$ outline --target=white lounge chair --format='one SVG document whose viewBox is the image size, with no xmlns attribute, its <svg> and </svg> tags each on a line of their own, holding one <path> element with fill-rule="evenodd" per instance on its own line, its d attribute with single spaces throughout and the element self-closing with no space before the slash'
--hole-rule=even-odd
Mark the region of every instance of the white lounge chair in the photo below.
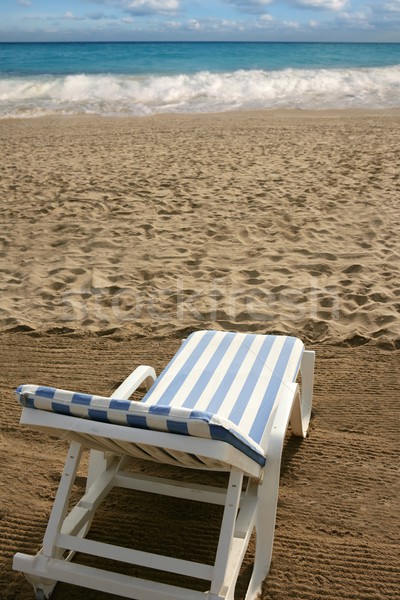
<svg viewBox="0 0 400 600">
<path fill-rule="evenodd" d="M 37 599 L 49 598 L 57 580 L 138 600 L 233 600 L 236 581 L 252 532 L 256 530 L 256 546 L 253 570 L 245 600 L 255 599 L 269 570 L 273 543 L 282 447 L 289 420 L 294 435 L 305 437 L 311 412 L 314 362 L 314 352 L 305 351 L 301 341 L 293 337 L 202 331 L 190 335 L 158 379 L 151 367 L 139 366 L 109 398 L 31 385 L 20 386 L 16 394 L 23 407 L 21 423 L 69 440 L 71 444 L 40 552 L 35 556 L 18 553 L 14 556 L 13 568 L 24 573 L 34 587 Z M 86 539 L 95 511 L 114 486 L 222 505 L 224 509 L 215 561 L 212 565 L 144 552 L 129 548 Z M 203 592 L 87 566 L 72 560 L 76 552 L 198 578 L 209 582 Z M 174 469 L 167 469 L 172 479 L 159 478 L 127 471 L 126 466 L 132 456 L 153 461 L 191 468 L 230 472 L 227 488 L 174 481 Z M 69 499 L 84 447 L 89 447 L 91 451 L 85 494 L 68 514 Z M 148 390 L 141 402 L 127 400 L 144 381 Z M 301 369 L 301 395 L 295 381 Z"/>
</svg>

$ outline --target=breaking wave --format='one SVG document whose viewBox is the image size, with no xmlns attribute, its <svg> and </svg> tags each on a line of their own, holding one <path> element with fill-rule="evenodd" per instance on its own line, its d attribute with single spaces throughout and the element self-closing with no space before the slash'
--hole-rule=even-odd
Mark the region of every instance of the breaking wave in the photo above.
<svg viewBox="0 0 400 600">
<path fill-rule="evenodd" d="M 396 105 L 400 96 L 400 65 L 391 67 L 348 69 L 287 69 L 276 71 L 254 70 L 241 70 L 225 73 L 202 72 L 169 76 L 93 75 L 80 74 L 64 76 L 52 76 L 10 77 L 0 79 L 0 117 L 30 117 L 51 114 L 63 114 L 140 115 L 167 113 L 219 112 L 232 110 L 286 108 L 317 109 L 340 108 L 388 108 Z"/>
</svg>

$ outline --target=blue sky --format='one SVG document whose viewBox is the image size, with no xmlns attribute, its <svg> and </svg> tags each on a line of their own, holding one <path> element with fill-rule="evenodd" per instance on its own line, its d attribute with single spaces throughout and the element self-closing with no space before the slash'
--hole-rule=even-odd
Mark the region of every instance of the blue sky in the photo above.
<svg viewBox="0 0 400 600">
<path fill-rule="evenodd" d="M 0 0 L 1 19 L 0 30 L 0 41 L 93 41 L 190 40 L 309 41 L 367 41 L 400 42 L 400 0 L 52 0 Z"/>
</svg>

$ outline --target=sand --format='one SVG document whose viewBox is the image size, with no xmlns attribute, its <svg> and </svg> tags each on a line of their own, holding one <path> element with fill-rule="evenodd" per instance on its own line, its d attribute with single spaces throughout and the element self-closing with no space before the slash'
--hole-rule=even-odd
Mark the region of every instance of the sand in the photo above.
<svg viewBox="0 0 400 600">
<path fill-rule="evenodd" d="M 356 348 L 313 344 L 317 353 L 314 410 L 308 437 L 302 442 L 289 436 L 283 455 L 275 543 L 271 570 L 261 600 L 397 600 L 400 581 L 399 555 L 398 402 L 400 377 L 398 352 L 382 350 L 369 344 Z M 19 409 L 10 391 L 17 382 L 32 380 L 47 383 L 57 382 L 64 387 L 109 394 L 135 366 L 151 359 L 158 371 L 179 347 L 179 340 L 132 339 L 122 343 L 111 339 L 85 336 L 79 339 L 56 335 L 41 338 L 17 333 L 0 335 L 1 360 L 2 442 L 0 453 L 2 495 L 0 529 L 0 598 L 7 600 L 28 600 L 33 597 L 31 588 L 20 573 L 11 571 L 12 555 L 17 551 L 33 553 L 39 549 L 65 457 L 66 444 L 58 441 L 18 426 Z M 108 497 L 93 527 L 92 538 L 114 543 L 135 539 L 136 546 L 147 551 L 161 550 L 181 558 L 196 557 L 211 562 L 215 548 L 214 538 L 219 516 L 189 502 L 160 501 L 154 496 L 124 492 Z M 117 600 L 117 596 L 103 594 L 60 583 L 52 596 L 56 600 Z M 250 549 L 239 584 L 237 599 L 241 600 L 252 557 Z M 164 523 L 172 514 L 177 526 L 164 537 Z M 205 519 L 212 521 L 209 533 L 202 525 Z M 85 478 L 79 477 L 78 487 L 81 492 Z M 143 535 L 143 526 L 150 527 L 148 535 Z M 169 576 L 167 582 L 183 583 Z"/>
<path fill-rule="evenodd" d="M 0 331 L 93 332 L 104 335 L 178 336 L 194 327 L 263 332 L 274 330 L 292 333 L 313 341 L 365 342 L 371 339 L 387 345 L 399 345 L 399 189 L 400 111 L 382 112 L 275 112 L 118 119 L 88 117 L 0 121 L 3 149 L 0 197 L 3 226 L 0 234 L 2 271 Z"/>
<path fill-rule="evenodd" d="M 66 445 L 18 426 L 20 410 L 11 392 L 19 383 L 33 382 L 108 395 L 137 364 L 152 363 L 159 371 L 188 332 L 202 328 L 296 334 L 317 352 L 314 410 L 308 438 L 301 443 L 288 437 L 283 460 L 273 561 L 261 600 L 396 600 L 399 588 L 398 449 L 400 244 L 399 237 L 399 172 L 400 110 L 316 112 L 284 111 L 122 119 L 83 117 L 0 121 L 2 148 L 0 259 L 0 386 L 1 390 L 0 485 L 0 599 L 27 600 L 34 595 L 22 575 L 11 570 L 12 555 L 17 551 L 32 553 L 39 549 L 65 456 Z M 103 533 L 108 541 L 136 535 L 144 550 L 168 549 L 179 557 L 198 549 L 201 559 L 213 558 L 213 532 L 200 531 L 195 521 L 207 517 L 216 527 L 219 516 L 182 500 L 178 506 L 128 492 L 107 499 L 93 528 L 93 538 Z M 61 584 L 54 591 L 53 600 L 100 600 L 115 597 Z M 163 541 L 157 526 L 144 538 L 141 525 L 173 513 L 178 527 Z M 238 587 L 237 600 L 242 598 L 252 559 L 250 548 Z M 129 527 L 118 525 L 128 512 Z M 82 473 L 76 487 L 85 485 Z"/>
</svg>

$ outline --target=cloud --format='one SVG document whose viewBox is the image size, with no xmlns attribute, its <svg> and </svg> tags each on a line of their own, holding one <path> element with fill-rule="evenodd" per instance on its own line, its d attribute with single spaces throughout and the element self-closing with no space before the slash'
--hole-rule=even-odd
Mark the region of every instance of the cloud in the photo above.
<svg viewBox="0 0 400 600">
<path fill-rule="evenodd" d="M 189 19 L 187 23 L 188 23 L 188 25 L 189 29 L 196 30 L 198 30 L 202 28 L 200 21 L 199 21 L 196 19 Z"/>
<path fill-rule="evenodd" d="M 354 29 L 362 30 L 369 29 L 374 29 L 374 26 L 370 18 L 366 13 L 362 12 L 355 12 L 351 13 L 345 12 L 341 12 L 339 15 L 338 24 L 342 27 L 348 27 Z"/>
<path fill-rule="evenodd" d="M 140 14 L 144 15 L 165 13 L 177 11 L 179 8 L 180 4 L 179 0 L 134 0 L 128 3 L 128 7 L 124 9 L 131 14 Z"/>
<path fill-rule="evenodd" d="M 21 6 L 26 7 L 30 7 L 32 4 L 31 0 L 17 0 L 17 3 Z"/>
<path fill-rule="evenodd" d="M 164 26 L 168 29 L 179 29 L 182 27 L 182 23 L 178 21 L 166 21 L 164 24 Z"/>
<path fill-rule="evenodd" d="M 276 0 L 223 0 L 227 3 L 236 6 L 241 12 L 250 13 L 261 13 L 265 12 L 265 7 L 271 4 Z"/>
<path fill-rule="evenodd" d="M 71 11 L 67 11 L 63 16 L 62 18 L 68 20 L 80 20 L 83 18 L 79 17 L 76 17 Z"/>
<path fill-rule="evenodd" d="M 277 27 L 277 24 L 275 18 L 268 14 L 262 14 L 259 18 L 255 24 L 255 27 L 260 30 L 270 30 Z"/>
<path fill-rule="evenodd" d="M 274 19 L 275 18 L 268 14 L 264 14 L 260 16 L 260 21 L 265 22 L 270 22 L 274 20 Z"/>
<path fill-rule="evenodd" d="M 114 15 L 107 14 L 103 12 L 90 12 L 92 13 L 87 13 L 86 12 L 85 17 L 90 20 L 97 21 L 106 19 L 108 20 L 112 19 L 114 20 L 118 18 Z"/>
<path fill-rule="evenodd" d="M 108 5 L 121 10 L 128 14 L 146 16 L 160 14 L 170 14 L 178 11 L 180 7 L 180 0 L 90 0 L 93 2 L 99 4 Z"/>
<path fill-rule="evenodd" d="M 348 0 L 292 0 L 293 4 L 301 8 L 321 9 L 322 10 L 337 11 L 341 10 L 348 4 Z"/>
<path fill-rule="evenodd" d="M 383 3 L 383 5 L 375 3 L 369 6 L 371 14 L 370 21 L 376 30 L 385 31 L 395 31 L 398 32 L 394 41 L 398 43 L 400 40 L 399 36 L 400 22 L 400 0 L 390 0 Z"/>
<path fill-rule="evenodd" d="M 301 27 L 300 23 L 296 21 L 282 21 L 282 25 L 287 28 L 292 29 L 300 29 Z"/>
<path fill-rule="evenodd" d="M 385 11 L 386 11 L 390 13 L 400 13 L 400 0 L 391 0 L 393 1 L 386 2 L 383 7 Z"/>
<path fill-rule="evenodd" d="M 302 8 L 307 8 L 334 11 L 342 10 L 349 2 L 351 0 L 287 0 L 293 5 Z M 235 6 L 243 12 L 252 13 L 259 13 L 265 11 L 265 7 L 277 2 L 279 0 L 223 0 L 227 3 Z M 392 3 L 400 2 L 400 0 L 391 0 Z"/>
</svg>

